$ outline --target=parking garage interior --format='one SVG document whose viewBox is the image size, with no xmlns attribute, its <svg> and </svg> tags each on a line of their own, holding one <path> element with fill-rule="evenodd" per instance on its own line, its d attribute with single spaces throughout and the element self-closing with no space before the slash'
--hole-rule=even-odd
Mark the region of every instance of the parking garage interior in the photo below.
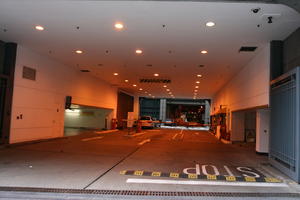
<svg viewBox="0 0 300 200">
<path fill-rule="evenodd" d="M 245 197 L 300 198 L 300 137 L 299 133 L 300 19 L 298 4 L 258 1 L 250 2 L 167 1 L 47 1 L 39 2 L 31 0 L 25 2 L 4 0 L 0 2 L 0 183 L 0 198 L 46 198 L 56 198 L 68 190 L 68 197 L 81 198 L 75 194 L 81 192 L 96 198 L 108 191 L 115 195 L 110 198 L 135 198 L 139 194 L 143 198 L 154 198 L 158 193 L 172 199 L 196 197 L 207 197 L 207 192 L 218 198 L 223 193 L 227 198 L 234 193 Z M 143 116 L 151 116 L 157 125 L 150 129 L 141 129 L 139 119 Z M 57 13 L 50 17 L 44 13 Z M 46 192 L 51 190 L 55 197 Z"/>
</svg>

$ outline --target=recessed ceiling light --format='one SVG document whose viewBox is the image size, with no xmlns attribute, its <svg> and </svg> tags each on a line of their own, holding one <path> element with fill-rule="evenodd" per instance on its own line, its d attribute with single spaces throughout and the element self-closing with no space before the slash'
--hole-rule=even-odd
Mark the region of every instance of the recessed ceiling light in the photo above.
<svg viewBox="0 0 300 200">
<path fill-rule="evenodd" d="M 149 92 L 145 91 L 146 94 Z"/>
<path fill-rule="evenodd" d="M 194 90 L 194 92 L 198 92 L 198 90 Z"/>
<path fill-rule="evenodd" d="M 196 84 L 199 84 L 200 82 L 201 81 L 196 81 Z"/>
<path fill-rule="evenodd" d="M 82 54 L 84 52 L 81 50 L 76 50 L 75 52 L 78 54 Z"/>
<path fill-rule="evenodd" d="M 168 86 L 166 85 L 162 86 L 165 88 Z"/>
<path fill-rule="evenodd" d="M 130 81 L 126 79 L 125 82 L 129 82 Z"/>
<path fill-rule="evenodd" d="M 170 89 L 166 89 L 166 91 L 170 91 Z"/>
<path fill-rule="evenodd" d="M 136 87 L 138 85 L 134 84 L 133 83 L 133 87 Z"/>
<path fill-rule="evenodd" d="M 120 75 L 117 73 L 113 73 L 114 76 Z"/>
<path fill-rule="evenodd" d="M 142 54 L 143 51 L 141 49 L 137 49 L 135 52 L 138 54 Z"/>
<path fill-rule="evenodd" d="M 160 75 L 156 73 L 153 75 L 157 77 Z"/>
<path fill-rule="evenodd" d="M 42 31 L 45 29 L 43 28 L 45 27 L 39 25 L 35 26 L 36 31 L 37 30 Z"/>
<path fill-rule="evenodd" d="M 202 77 L 202 75 L 200 74 L 198 74 L 197 77 Z"/>
<path fill-rule="evenodd" d="M 115 25 L 115 28 L 120 30 L 124 28 L 124 25 L 123 24 L 118 22 L 119 23 L 115 23 L 114 27 Z"/>
<path fill-rule="evenodd" d="M 144 89 L 140 88 L 138 89 L 141 91 Z"/>
<path fill-rule="evenodd" d="M 195 86 L 195 88 L 199 88 L 199 86 Z"/>
<path fill-rule="evenodd" d="M 150 96 L 151 96 L 151 94 L 147 94 Z"/>
<path fill-rule="evenodd" d="M 207 54 L 209 52 L 206 50 L 202 50 L 201 53 L 203 54 Z"/>
<path fill-rule="evenodd" d="M 206 26 L 211 27 L 215 26 L 215 23 L 210 21 L 211 22 L 207 22 L 206 25 Z"/>
</svg>

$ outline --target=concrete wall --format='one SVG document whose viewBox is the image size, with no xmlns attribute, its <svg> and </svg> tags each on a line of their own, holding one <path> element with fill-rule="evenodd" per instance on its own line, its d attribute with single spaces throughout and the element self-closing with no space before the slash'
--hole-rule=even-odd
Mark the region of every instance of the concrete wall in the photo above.
<svg viewBox="0 0 300 200">
<path fill-rule="evenodd" d="M 284 40 L 283 47 L 283 71 L 284 73 L 298 66 L 300 66 L 300 28 L 299 28 L 287 38 Z"/>
<path fill-rule="evenodd" d="M 15 80 L 13 99 L 12 120 L 11 124 L 10 143 L 20 142 L 40 139 L 60 137 L 63 136 L 64 118 L 64 112 L 65 96 L 73 96 L 72 103 L 112 109 L 114 110 L 113 116 L 115 117 L 115 112 L 117 104 L 117 89 L 100 80 L 93 77 L 87 74 L 84 74 L 77 69 L 64 65 L 44 56 L 38 54 L 22 46 L 18 46 L 16 63 Z M 23 66 L 27 66 L 36 69 L 37 72 L 36 81 L 21 78 Z"/>
<path fill-rule="evenodd" d="M 257 50 L 259 51 L 255 57 L 251 60 L 249 62 L 241 71 L 216 94 L 212 100 L 212 104 L 211 111 L 212 114 L 217 113 L 221 105 L 225 106 L 228 110 L 233 111 L 250 108 L 267 105 L 269 104 L 269 78 L 270 72 L 269 68 L 270 64 L 270 45 L 266 45 L 263 49 Z"/>
</svg>

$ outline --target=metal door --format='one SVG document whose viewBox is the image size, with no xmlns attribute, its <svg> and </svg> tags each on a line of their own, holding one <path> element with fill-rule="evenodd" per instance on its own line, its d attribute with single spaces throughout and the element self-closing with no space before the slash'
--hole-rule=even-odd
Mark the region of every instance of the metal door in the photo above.
<svg viewBox="0 0 300 200">
<path fill-rule="evenodd" d="M 299 72 L 299 67 L 287 73 L 272 81 L 271 84 L 270 100 L 271 112 L 270 140 L 270 160 L 273 165 L 285 173 L 298 182 L 300 182 L 299 173 L 299 146 L 300 144 L 299 137 Z"/>
</svg>

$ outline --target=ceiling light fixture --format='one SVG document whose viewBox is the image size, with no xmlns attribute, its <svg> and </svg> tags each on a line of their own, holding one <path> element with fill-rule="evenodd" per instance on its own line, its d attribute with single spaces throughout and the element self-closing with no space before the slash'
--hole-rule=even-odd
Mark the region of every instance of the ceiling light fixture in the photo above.
<svg viewBox="0 0 300 200">
<path fill-rule="evenodd" d="M 114 76 L 118 76 L 120 74 L 116 73 L 113 73 Z"/>
<path fill-rule="evenodd" d="M 194 87 L 198 89 L 199 87 L 200 86 L 196 86 Z"/>
<path fill-rule="evenodd" d="M 166 89 L 166 91 L 170 91 L 170 89 Z"/>
<path fill-rule="evenodd" d="M 157 77 L 160 75 L 156 73 L 153 75 Z"/>
<path fill-rule="evenodd" d="M 210 21 L 211 22 L 207 22 L 206 25 L 207 27 L 211 27 L 215 26 L 215 23 Z"/>
<path fill-rule="evenodd" d="M 138 49 L 134 52 L 136 52 L 136 54 L 142 54 L 143 51 L 140 49 Z"/>
<path fill-rule="evenodd" d="M 123 24 L 118 22 L 119 23 L 115 23 L 114 27 L 115 25 L 115 28 L 120 30 L 124 28 L 124 25 Z"/>
<path fill-rule="evenodd" d="M 162 86 L 165 88 L 168 86 L 166 85 Z"/>
<path fill-rule="evenodd" d="M 196 81 L 196 84 L 199 84 L 200 82 L 201 81 Z"/>
<path fill-rule="evenodd" d="M 198 74 L 197 77 L 202 77 L 202 75 L 200 74 Z"/>
<path fill-rule="evenodd" d="M 202 50 L 201 53 L 203 54 L 207 54 L 209 52 L 206 50 Z"/>
<path fill-rule="evenodd" d="M 84 52 L 81 50 L 76 50 L 75 52 L 78 54 L 82 54 Z"/>
<path fill-rule="evenodd" d="M 134 84 L 133 83 L 133 87 L 136 87 L 138 85 Z"/>
<path fill-rule="evenodd" d="M 142 91 L 144 89 L 141 88 L 138 90 Z"/>
<path fill-rule="evenodd" d="M 42 31 L 45 29 L 43 28 L 45 27 L 39 25 L 35 26 L 36 31 L 37 30 Z"/>
<path fill-rule="evenodd" d="M 125 82 L 129 82 L 130 81 L 126 79 Z"/>
</svg>

